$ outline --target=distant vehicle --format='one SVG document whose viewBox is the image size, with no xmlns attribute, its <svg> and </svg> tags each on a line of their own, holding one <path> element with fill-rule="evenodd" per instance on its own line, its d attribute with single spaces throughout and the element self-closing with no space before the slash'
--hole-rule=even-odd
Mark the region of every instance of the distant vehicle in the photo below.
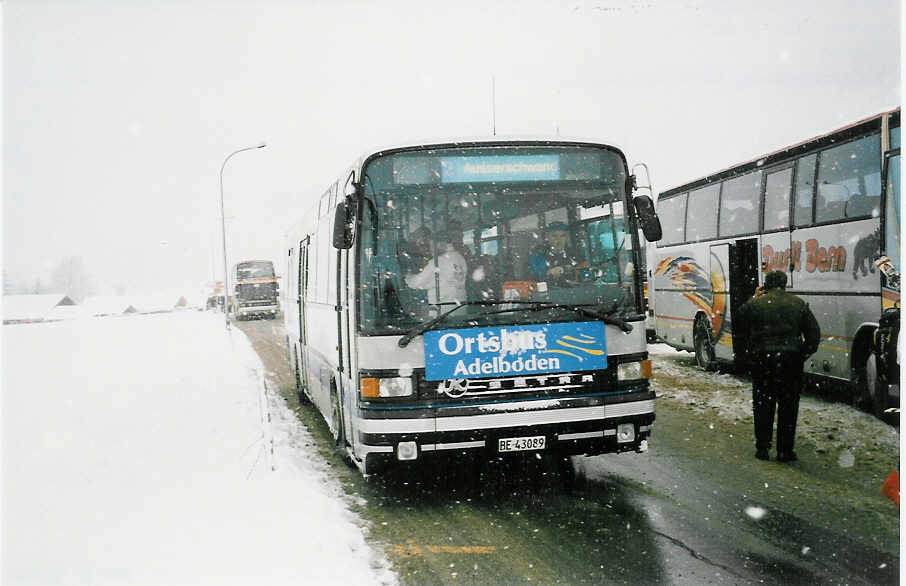
<svg viewBox="0 0 906 586">
<path fill-rule="evenodd" d="M 279 286 L 272 262 L 267 260 L 246 260 L 234 265 L 232 273 L 234 281 L 234 293 L 230 300 L 231 311 L 235 318 L 239 320 L 249 317 L 262 316 L 275 317 L 280 309 L 278 298 Z"/>
<path fill-rule="evenodd" d="M 665 235 L 657 245 L 654 263 L 654 305 L 657 336 L 673 347 L 693 351 L 699 365 L 706 369 L 734 361 L 733 313 L 751 296 L 769 270 L 786 271 L 789 291 L 807 301 L 821 326 L 822 337 L 819 350 L 805 362 L 805 373 L 850 386 L 856 397 L 874 401 L 865 374 L 876 367 L 870 359 L 882 300 L 892 299 L 874 263 L 881 253 L 883 226 L 899 229 L 899 197 L 888 191 L 887 206 L 882 205 L 882 160 L 887 150 L 900 148 L 900 109 L 886 112 L 661 193 L 656 204 Z M 898 241 L 888 252 L 898 251 Z"/>
<path fill-rule="evenodd" d="M 204 288 L 206 300 L 205 307 L 206 310 L 214 310 L 223 311 L 224 307 L 224 288 L 223 281 L 213 281 L 206 283 Z"/>
<path fill-rule="evenodd" d="M 310 400 L 322 413 L 340 451 L 366 475 L 388 466 L 415 466 L 424 460 L 459 454 L 489 459 L 547 454 L 564 464 L 568 455 L 645 450 L 655 416 L 645 338 L 639 228 L 653 241 L 661 236 L 650 196 L 634 195 L 637 186 L 620 149 L 603 144 L 558 140 L 512 141 L 493 140 L 406 146 L 374 152 L 355 162 L 321 196 L 319 204 L 288 230 L 284 312 L 288 346 L 301 400 Z M 562 226 L 575 262 L 560 274 L 540 280 L 534 271 L 547 224 Z M 441 266 L 450 267 L 455 279 L 441 273 Z"/>
</svg>

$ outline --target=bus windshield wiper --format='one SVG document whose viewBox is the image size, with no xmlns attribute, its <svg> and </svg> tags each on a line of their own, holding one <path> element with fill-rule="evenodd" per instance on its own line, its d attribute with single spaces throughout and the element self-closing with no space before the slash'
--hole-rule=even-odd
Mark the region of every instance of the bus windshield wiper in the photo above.
<svg viewBox="0 0 906 586">
<path fill-rule="evenodd" d="M 628 333 L 633 331 L 633 326 L 619 316 L 619 311 L 616 305 L 609 311 L 606 311 L 593 309 L 588 306 L 572 304 L 547 303 L 542 305 L 537 305 L 527 310 L 532 311 L 541 311 L 549 309 L 566 309 L 574 311 L 582 315 L 588 316 L 602 321 L 606 324 L 614 325 L 620 328 L 623 332 Z"/>
<path fill-rule="evenodd" d="M 531 301 L 509 300 L 504 301 L 496 300 L 483 300 L 481 301 L 471 301 L 459 303 L 452 308 L 445 311 L 430 320 L 411 329 L 398 340 L 398 346 L 402 348 L 406 347 L 415 337 L 431 329 L 451 314 L 463 307 L 479 305 L 501 305 L 514 303 L 526 305 L 548 305 L 543 302 Z M 484 313 L 483 315 L 512 312 L 523 309 L 524 308 L 509 308 L 498 311 Z"/>
<path fill-rule="evenodd" d="M 482 313 L 481 316 L 519 311 L 543 311 L 549 309 L 567 309 L 589 317 L 603 321 L 604 323 L 617 326 L 624 332 L 628 333 L 633 331 L 633 326 L 620 317 L 616 305 L 609 312 L 596 311 L 588 306 L 569 304 L 561 304 L 538 301 L 506 300 L 507 301 L 488 300 L 464 302 L 458 304 L 428 321 L 411 329 L 398 340 L 398 346 L 402 348 L 407 346 L 415 337 L 431 329 L 451 314 L 465 306 L 486 305 L 506 305 L 513 304 L 528 305 L 532 307 L 511 307 L 504 309 Z"/>
</svg>

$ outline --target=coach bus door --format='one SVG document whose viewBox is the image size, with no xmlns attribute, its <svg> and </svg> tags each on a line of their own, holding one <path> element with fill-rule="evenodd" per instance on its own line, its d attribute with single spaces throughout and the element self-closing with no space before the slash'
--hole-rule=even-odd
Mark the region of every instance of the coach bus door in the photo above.
<svg viewBox="0 0 906 586">
<path fill-rule="evenodd" d="M 729 270 L 731 243 L 710 246 L 710 259 L 709 278 L 712 292 L 708 318 L 710 322 L 712 341 L 715 357 L 722 360 L 732 360 L 732 348 L 729 335 L 730 313 L 729 293 L 731 283 Z"/>
<path fill-rule="evenodd" d="M 735 243 L 729 245 L 729 275 L 730 279 L 729 294 L 730 315 L 735 314 L 743 304 L 753 296 L 759 284 L 758 241 L 755 237 L 750 239 L 736 240 Z M 737 340 L 731 338 L 731 345 L 734 355 L 738 349 L 735 345 Z M 728 330 L 732 332 L 732 318 Z"/>
</svg>

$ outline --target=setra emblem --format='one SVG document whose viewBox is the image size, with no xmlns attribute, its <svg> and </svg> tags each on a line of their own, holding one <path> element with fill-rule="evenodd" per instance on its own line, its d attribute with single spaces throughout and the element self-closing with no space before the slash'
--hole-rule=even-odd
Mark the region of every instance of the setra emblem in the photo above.
<svg viewBox="0 0 906 586">
<path fill-rule="evenodd" d="M 439 383 L 437 390 L 438 390 L 438 394 L 445 394 L 452 398 L 456 398 L 461 397 L 468 392 L 469 384 L 469 379 L 445 379 Z"/>
</svg>

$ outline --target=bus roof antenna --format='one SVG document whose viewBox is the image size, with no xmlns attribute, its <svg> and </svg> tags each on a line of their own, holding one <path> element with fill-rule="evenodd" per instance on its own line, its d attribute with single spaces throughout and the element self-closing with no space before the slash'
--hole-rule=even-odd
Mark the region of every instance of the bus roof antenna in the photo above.
<svg viewBox="0 0 906 586">
<path fill-rule="evenodd" d="M 495 78 L 493 74 L 491 79 L 492 83 L 491 85 L 492 101 L 492 135 L 496 137 L 496 105 L 495 82 Z"/>
</svg>

